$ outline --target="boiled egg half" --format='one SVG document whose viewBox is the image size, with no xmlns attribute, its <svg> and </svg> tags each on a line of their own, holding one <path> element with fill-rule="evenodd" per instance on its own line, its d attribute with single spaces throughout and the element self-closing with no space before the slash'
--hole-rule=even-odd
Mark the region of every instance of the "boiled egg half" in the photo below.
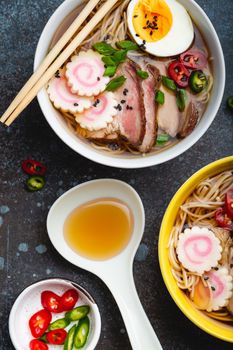
<svg viewBox="0 0 233 350">
<path fill-rule="evenodd" d="M 129 3 L 127 14 L 129 31 L 138 45 L 142 45 L 142 48 L 147 52 L 153 55 L 161 57 L 168 57 L 177 55 L 187 50 L 193 42 L 194 36 L 194 30 L 192 21 L 186 9 L 176 0 L 133 0 Z"/>
</svg>

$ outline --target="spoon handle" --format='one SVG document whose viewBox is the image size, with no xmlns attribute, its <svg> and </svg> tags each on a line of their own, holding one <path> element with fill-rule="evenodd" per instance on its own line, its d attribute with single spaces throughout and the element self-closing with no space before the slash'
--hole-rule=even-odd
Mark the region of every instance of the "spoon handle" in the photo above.
<svg viewBox="0 0 233 350">
<path fill-rule="evenodd" d="M 162 347 L 156 335 L 144 310 L 141 303 L 137 293 L 134 281 L 133 276 L 132 270 L 128 271 L 120 269 L 115 273 L 105 279 L 104 278 L 105 282 L 111 291 L 118 305 L 122 315 L 130 340 L 133 350 L 162 350 Z"/>
</svg>

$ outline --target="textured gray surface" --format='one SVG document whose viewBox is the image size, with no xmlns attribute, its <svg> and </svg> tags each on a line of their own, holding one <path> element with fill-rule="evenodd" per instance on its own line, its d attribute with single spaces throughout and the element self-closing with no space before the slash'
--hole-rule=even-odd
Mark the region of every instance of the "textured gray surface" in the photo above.
<svg viewBox="0 0 233 350">
<path fill-rule="evenodd" d="M 117 307 L 110 293 L 103 283 L 93 275 L 73 266 L 60 257 L 49 242 L 45 225 L 48 209 L 57 197 L 73 186 L 88 180 L 104 177 L 118 178 L 131 184 L 141 195 L 146 211 L 146 228 L 141 249 L 134 266 L 134 271 L 137 288 L 144 307 L 158 335 L 165 350 L 231 349 L 232 345 L 220 341 L 206 334 L 191 323 L 174 304 L 165 287 L 161 276 L 157 259 L 157 245 L 159 228 L 164 211 L 172 196 L 181 184 L 198 169 L 210 162 L 233 153 L 233 116 L 225 107 L 226 96 L 233 93 L 233 34 L 232 30 L 233 16 L 233 0 L 197 0 L 213 21 L 223 46 L 227 69 L 227 82 L 224 100 L 216 119 L 209 130 L 193 148 L 178 158 L 162 165 L 142 170 L 122 170 L 104 167 L 91 162 L 76 154 L 61 142 L 47 124 L 35 100 L 9 130 L 0 125 L 1 156 L 0 161 L 0 350 L 13 350 L 9 337 L 7 323 L 10 309 L 15 298 L 24 287 L 37 280 L 58 275 L 76 281 L 90 291 L 98 302 L 102 317 L 102 334 L 97 349 L 110 350 L 127 350 L 131 348 L 124 325 Z M 61 0 L 0 0 L 0 112 L 2 113 L 31 73 L 36 44 L 44 25 Z M 26 192 L 24 188 L 25 177 L 20 168 L 20 161 L 26 158 L 33 158 L 43 161 L 48 167 L 47 185 L 44 191 L 33 194 Z"/>
</svg>

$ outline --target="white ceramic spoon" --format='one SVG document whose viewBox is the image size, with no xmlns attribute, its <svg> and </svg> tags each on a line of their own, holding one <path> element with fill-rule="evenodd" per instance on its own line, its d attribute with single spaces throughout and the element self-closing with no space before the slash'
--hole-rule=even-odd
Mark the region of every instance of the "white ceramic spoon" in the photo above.
<svg viewBox="0 0 233 350">
<path fill-rule="evenodd" d="M 49 236 L 52 243 L 58 252 L 67 260 L 77 266 L 93 273 L 102 279 L 110 289 L 119 307 L 126 326 L 133 350 L 161 350 L 162 348 L 158 339 L 145 313 L 138 297 L 133 278 L 133 260 L 138 247 L 144 232 L 145 220 L 144 208 L 140 198 L 136 191 L 130 186 L 123 182 L 117 180 L 107 179 L 101 179 L 88 182 L 75 187 L 64 194 L 54 203 L 49 212 L 47 220 L 47 227 Z M 64 222 L 69 214 L 77 207 L 89 201 L 106 197 L 116 198 L 122 200 L 131 208 L 134 219 L 134 228 L 131 240 L 126 248 L 118 255 L 110 259 L 99 261 L 86 258 L 79 255 L 70 248 L 64 238 L 63 231 Z"/>
</svg>

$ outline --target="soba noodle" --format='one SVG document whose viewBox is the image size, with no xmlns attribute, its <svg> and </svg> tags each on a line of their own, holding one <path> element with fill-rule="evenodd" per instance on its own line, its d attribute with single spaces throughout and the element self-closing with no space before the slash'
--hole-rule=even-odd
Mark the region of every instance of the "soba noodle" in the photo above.
<svg viewBox="0 0 233 350">
<path fill-rule="evenodd" d="M 204 285 L 207 283 L 201 275 L 189 271 L 184 268 L 178 259 L 176 251 L 179 235 L 187 227 L 192 227 L 196 225 L 203 227 L 212 228 L 218 226 L 214 218 L 216 209 L 224 205 L 224 198 L 227 191 L 233 188 L 233 171 L 225 171 L 220 174 L 202 181 L 196 187 L 183 204 L 180 206 L 174 226 L 172 230 L 168 244 L 168 248 L 169 260 L 171 265 L 172 273 L 180 289 L 187 291 L 190 296 L 193 297 L 194 288 L 201 278 Z M 233 317 L 226 309 L 222 309 L 216 312 L 206 312 L 207 315 L 216 319 L 224 321 L 233 321 Z"/>
</svg>

